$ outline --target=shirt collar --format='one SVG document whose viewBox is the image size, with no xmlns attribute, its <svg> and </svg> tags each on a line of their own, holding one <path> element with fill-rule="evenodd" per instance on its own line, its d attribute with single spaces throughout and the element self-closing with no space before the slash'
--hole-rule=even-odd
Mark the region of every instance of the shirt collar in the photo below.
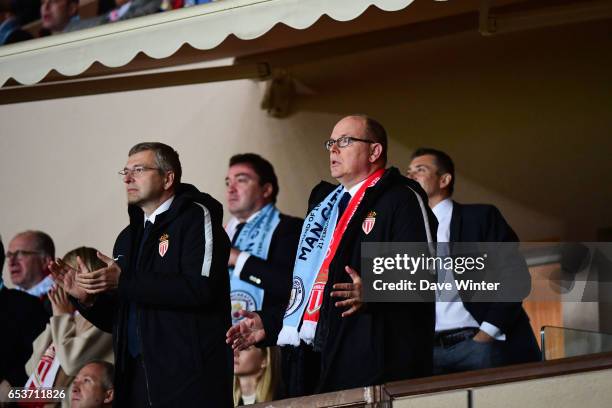
<svg viewBox="0 0 612 408">
<path fill-rule="evenodd" d="M 349 193 L 351 196 L 351 198 L 355 195 L 360 188 L 365 182 L 368 179 L 365 179 L 363 180 L 347 190 L 345 186 L 344 191 Z"/>
<path fill-rule="evenodd" d="M 446 218 L 452 215 L 453 205 L 452 199 L 449 197 L 439 202 L 439 203 L 431 209 L 438 221 Z"/>
<path fill-rule="evenodd" d="M 241 223 L 236 217 L 232 217 L 228 222 L 225 228 L 225 229 L 227 233 L 232 238 L 234 234 L 238 225 Z M 262 208 L 249 216 L 247 220 L 246 219 L 246 223 L 250 222 L 260 213 L 263 208 L 262 206 Z"/>
<path fill-rule="evenodd" d="M 145 213 L 144 220 L 145 225 L 146 221 L 150 221 L 153 225 L 155 222 L 156 216 L 168 210 L 170 207 L 175 197 L 176 196 L 172 196 L 164 202 L 148 217 L 147 217 Z"/>
<path fill-rule="evenodd" d="M 51 288 L 54 282 L 51 276 L 47 275 L 44 279 L 29 289 L 25 289 L 17 286 L 16 288 L 21 291 L 23 291 L 33 296 L 40 297 L 46 294 Z"/>
<path fill-rule="evenodd" d="M 252 221 L 261 211 L 263 209 L 260 209 L 254 213 L 250 216 L 248 218 L 246 221 L 246 223 L 248 223 Z"/>
</svg>

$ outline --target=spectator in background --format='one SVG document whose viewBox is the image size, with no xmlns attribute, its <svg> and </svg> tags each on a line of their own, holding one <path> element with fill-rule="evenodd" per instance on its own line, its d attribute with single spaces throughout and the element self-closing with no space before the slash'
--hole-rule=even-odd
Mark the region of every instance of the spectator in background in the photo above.
<svg viewBox="0 0 612 408">
<path fill-rule="evenodd" d="M 71 303 L 67 294 L 61 287 L 53 287 L 49 293 L 53 314 L 43 333 L 38 336 L 33 345 L 33 353 L 26 365 L 26 370 L 30 377 L 25 387 L 29 389 L 60 387 L 68 387 L 83 364 L 94 359 L 113 362 L 112 338 L 111 334 L 103 332 L 94 326 L 76 311 Z M 106 265 L 98 259 L 95 248 L 80 247 L 67 253 L 62 260 L 74 268 L 78 268 L 77 257 L 79 257 L 90 270 L 96 270 Z M 68 406 L 68 397 L 61 405 Z"/>
<path fill-rule="evenodd" d="M 0 0 L 0 45 L 9 44 L 33 38 L 31 34 L 21 29 L 21 26 L 26 24 L 39 18 L 39 14 L 40 4 L 39 0 Z"/>
<path fill-rule="evenodd" d="M 25 25 L 35 21 L 40 18 L 40 0 L 0 0 L 0 10 L 4 11 L 9 9 L 14 10 L 15 14 L 19 16 L 21 24 Z"/>
<path fill-rule="evenodd" d="M 41 298 L 46 309 L 49 315 L 51 315 L 51 306 L 47 298 L 47 293 L 53 285 L 53 280 L 49 273 L 48 264 L 54 259 L 55 253 L 55 249 L 53 241 L 49 235 L 41 231 L 35 231 L 29 230 L 17 234 L 10 242 L 6 255 L 8 263 L 8 268 L 11 280 L 17 289 L 24 291 L 31 295 Z"/>
<path fill-rule="evenodd" d="M 465 299 L 466 292 L 451 291 L 437 292 L 434 358 L 434 374 L 443 374 L 540 360 L 540 352 L 526 313 L 520 302 L 471 302 Z M 447 243 L 452 242 L 518 242 L 518 237 L 497 208 L 487 204 L 460 204 L 451 199 L 454 190 L 455 168 L 451 157 L 438 149 L 420 148 L 413 153 L 407 176 L 419 182 L 427 194 L 429 203 L 438 221 L 437 239 L 439 255 L 442 251 L 454 255 Z M 513 256 L 504 261 L 503 269 L 512 281 L 529 281 L 529 273 L 524 260 L 519 256 Z M 451 282 L 462 280 L 461 274 L 453 274 L 443 278 Z"/>
<path fill-rule="evenodd" d="M 275 205 L 279 189 L 277 177 L 271 163 L 257 154 L 248 153 L 231 156 L 228 172 L 225 179 L 227 207 L 232 216 L 225 229 L 232 243 L 228 266 L 230 270 L 230 287 L 233 313 L 241 309 L 252 311 L 270 308 L 275 308 L 284 311 L 289 300 L 291 290 L 292 274 L 303 219 L 281 214 Z"/>
<path fill-rule="evenodd" d="M 247 349 L 237 352 L 234 356 L 234 406 L 249 405 L 256 403 L 271 401 L 278 398 L 277 390 L 279 389 L 280 375 L 280 351 L 278 347 L 271 347 L 263 348 L 251 347 Z"/>
<path fill-rule="evenodd" d="M 78 20 L 79 5 L 78 0 L 42 0 L 40 11 L 43 29 L 50 34 L 57 34 L 63 32 L 69 23 Z"/>
<path fill-rule="evenodd" d="M 165 11 L 187 7 L 195 6 L 196 5 L 208 3 L 214 0 L 163 0 L 161 6 L 161 11 Z"/>
<path fill-rule="evenodd" d="M 115 7 L 111 11 L 107 12 L 102 15 L 87 19 L 72 22 L 66 27 L 65 31 L 74 31 L 82 29 L 89 28 L 104 24 L 142 16 L 155 13 L 160 11 L 161 4 L 161 0 L 115 0 Z"/>
<path fill-rule="evenodd" d="M 48 318 L 41 303 L 34 297 L 18 290 L 6 288 L 3 283 L 0 273 L 0 327 L 2 331 L 0 338 L 0 401 L 5 400 L 10 388 L 22 386 L 27 379 L 24 367 L 28 358 L 32 353 L 32 342 L 43 329 Z M 0 272 L 5 259 L 4 248 L 0 239 Z"/>
<path fill-rule="evenodd" d="M 103 361 L 92 361 L 81 368 L 75 378 L 73 384 L 71 395 L 71 408 L 92 408 L 111 407 L 114 399 L 114 387 L 113 383 L 114 373 L 114 368 L 113 364 Z"/>
</svg>

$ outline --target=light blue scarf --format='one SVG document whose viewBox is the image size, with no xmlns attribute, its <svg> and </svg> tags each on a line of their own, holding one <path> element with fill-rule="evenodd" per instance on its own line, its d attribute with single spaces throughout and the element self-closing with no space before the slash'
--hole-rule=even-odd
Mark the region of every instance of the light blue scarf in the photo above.
<svg viewBox="0 0 612 408">
<path fill-rule="evenodd" d="M 298 247 L 293 274 L 293 284 L 289 304 L 284 317 L 283 327 L 278 337 L 277 344 L 299 346 L 300 338 L 310 345 L 314 337 L 314 328 L 302 327 L 298 335 L 298 328 L 301 322 L 313 286 L 330 244 L 337 220 L 339 198 L 344 188 L 341 184 L 329 194 L 326 198 L 311 211 L 304 222 Z"/>
<path fill-rule="evenodd" d="M 269 249 L 273 234 L 280 221 L 280 211 L 272 204 L 268 204 L 260 210 L 259 214 L 252 220 L 245 224 L 235 242 L 235 246 L 241 251 L 250 253 L 252 255 L 262 259 L 267 259 Z M 256 286 L 242 280 L 233 274 L 233 268 L 229 268 L 230 278 L 232 314 L 233 324 L 237 323 L 240 319 L 234 319 L 233 314 L 240 309 L 245 309 L 250 311 L 257 310 L 261 310 L 263 304 L 264 290 Z"/>
</svg>

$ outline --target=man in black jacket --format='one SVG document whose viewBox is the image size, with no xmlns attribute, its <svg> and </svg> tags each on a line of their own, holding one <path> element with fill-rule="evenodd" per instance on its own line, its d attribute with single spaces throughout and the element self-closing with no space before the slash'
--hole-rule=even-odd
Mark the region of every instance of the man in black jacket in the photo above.
<svg viewBox="0 0 612 408">
<path fill-rule="evenodd" d="M 520 302 L 471 302 L 462 300 L 468 292 L 456 292 L 436 304 L 436 344 L 434 350 L 434 372 L 440 374 L 538 360 L 541 356 L 527 316 Z M 444 152 L 429 148 L 419 148 L 413 155 L 407 175 L 419 182 L 428 195 L 429 204 L 438 220 L 437 243 L 456 242 L 518 242 L 517 236 L 496 207 L 484 204 L 465 205 L 454 202 L 451 198 L 454 188 L 454 165 L 451 158 Z M 505 267 L 509 272 L 508 279 L 515 283 L 522 281 L 529 282 L 529 274 L 525 262 L 517 252 L 504 259 Z M 507 252 L 512 250 L 508 246 L 501 246 Z M 454 275 L 457 280 L 463 275 Z"/>
<path fill-rule="evenodd" d="M 231 273 L 230 282 L 232 305 L 232 314 L 244 308 L 249 311 L 273 308 L 285 310 L 289 299 L 294 261 L 303 219 L 281 214 L 275 205 L 279 189 L 277 178 L 271 163 L 257 154 L 247 153 L 230 157 L 228 173 L 225 179 L 227 207 L 232 216 L 225 228 L 232 243 L 228 264 Z"/>
<path fill-rule="evenodd" d="M 331 176 L 340 182 L 340 187 L 324 182 L 314 188 L 309 201 L 309 212 L 302 233 L 298 255 L 308 265 L 309 256 L 321 249 L 322 262 L 312 262 L 313 269 L 307 272 L 296 264 L 292 295 L 284 320 L 243 312 L 247 318 L 228 332 L 228 340 L 237 350 L 259 341 L 276 341 L 280 344 L 311 348 L 320 355 L 320 371 L 314 392 L 332 391 L 427 375 L 431 373 L 434 319 L 434 305 L 430 302 L 362 304 L 362 284 L 359 271 L 361 263 L 361 244 L 365 242 L 428 242 L 435 233 L 435 220 L 426 204 L 426 196 L 418 184 L 401 176 L 395 167 L 385 170 L 387 151 L 386 131 L 378 122 L 366 116 L 351 115 L 338 122 L 325 146 L 329 152 Z M 304 285 L 305 272 L 317 275 L 314 284 Z M 333 233 L 333 239 L 316 241 L 314 235 L 321 236 Z M 297 315 L 296 327 L 291 327 L 288 321 Z M 323 229 L 317 225 L 318 219 L 327 220 Z M 309 393 L 313 390 L 304 389 L 301 393 Z"/>
<path fill-rule="evenodd" d="M 220 203 L 188 184 L 180 184 L 181 168 L 177 153 L 169 146 L 159 143 L 141 143 L 131 148 L 126 166 L 120 173 L 126 186 L 130 223 L 118 236 L 111 258 L 99 255 L 107 264 L 106 268 L 91 272 L 81 265 L 80 273 L 57 265 L 52 269 L 56 278 L 78 302 L 80 312 L 99 328 L 113 333 L 116 369 L 115 382 L 115 406 L 136 407 L 143 406 L 232 407 L 232 385 L 233 361 L 231 349 L 224 344 L 224 333 L 230 325 L 229 289 L 227 266 L 229 242 L 222 226 L 222 208 Z"/>
</svg>

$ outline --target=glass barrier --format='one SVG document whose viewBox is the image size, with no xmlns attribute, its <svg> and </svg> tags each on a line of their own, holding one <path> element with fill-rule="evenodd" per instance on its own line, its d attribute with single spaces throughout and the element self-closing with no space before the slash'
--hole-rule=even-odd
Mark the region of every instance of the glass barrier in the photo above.
<svg viewBox="0 0 612 408">
<path fill-rule="evenodd" d="M 549 326 L 543 326 L 541 332 L 541 339 L 543 360 L 550 360 L 612 351 L 612 334 L 591 331 Z"/>
</svg>

